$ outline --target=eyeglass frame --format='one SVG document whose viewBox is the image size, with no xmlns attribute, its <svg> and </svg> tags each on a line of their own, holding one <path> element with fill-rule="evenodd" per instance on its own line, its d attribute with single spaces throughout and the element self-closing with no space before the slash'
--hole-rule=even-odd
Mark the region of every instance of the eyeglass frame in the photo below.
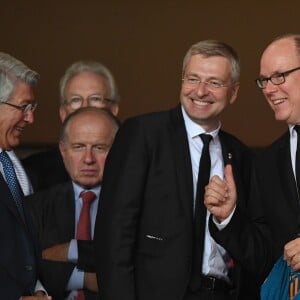
<svg viewBox="0 0 300 300">
<path fill-rule="evenodd" d="M 192 87 L 196 87 L 197 86 L 201 83 L 202 83 L 208 87 L 209 89 L 213 90 L 217 90 L 221 88 L 228 87 L 232 86 L 234 84 L 225 84 L 217 82 L 212 82 L 215 80 L 206 81 L 202 81 L 199 79 L 194 77 L 192 78 L 188 78 L 188 76 L 186 75 L 181 79 L 183 82 L 183 83 L 188 85 Z M 189 80 L 194 80 L 194 82 L 189 82 Z"/>
<path fill-rule="evenodd" d="M 32 113 L 36 110 L 38 103 L 36 102 L 30 103 L 22 105 L 17 105 L 7 102 L 0 102 L 0 104 L 5 104 L 22 111 L 22 112 L 25 116 L 30 110 Z"/>
<path fill-rule="evenodd" d="M 111 105 L 115 103 L 115 101 L 109 98 L 102 96 L 104 95 L 100 95 L 96 94 L 98 95 L 91 95 L 86 98 L 87 102 L 88 102 L 90 106 L 97 107 L 101 107 L 101 104 L 107 104 Z M 68 105 L 74 109 L 77 109 L 81 107 L 84 100 L 86 99 L 82 97 L 83 96 L 76 96 L 78 95 L 72 97 L 68 100 L 69 99 L 66 99 L 63 101 L 64 105 Z M 98 106 L 96 106 L 90 105 L 89 97 L 90 98 L 92 97 L 97 97 L 102 99 L 100 100 L 98 100 L 100 105 Z M 75 105 L 77 107 L 72 107 L 72 103 L 73 101 L 73 105 L 74 104 L 73 100 L 75 99 L 80 99 L 80 104 L 78 107 Z"/>
<path fill-rule="evenodd" d="M 280 85 L 286 82 L 286 76 L 298 70 L 300 70 L 300 66 L 286 71 L 284 72 L 276 73 L 269 77 L 260 77 L 256 79 L 255 80 L 257 86 L 261 89 L 265 89 L 267 85 L 268 81 L 269 81 L 274 85 Z M 281 81 L 279 82 L 273 82 L 274 77 L 275 78 L 281 78 Z M 265 86 L 263 86 L 262 82 L 265 82 Z"/>
</svg>

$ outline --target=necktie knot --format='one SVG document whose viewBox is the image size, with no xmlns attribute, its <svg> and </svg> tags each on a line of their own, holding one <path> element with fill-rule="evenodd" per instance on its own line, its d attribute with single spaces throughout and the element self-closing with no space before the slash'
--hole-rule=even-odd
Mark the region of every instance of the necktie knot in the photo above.
<svg viewBox="0 0 300 300">
<path fill-rule="evenodd" d="M 209 134 L 200 134 L 200 137 L 204 145 L 204 146 L 209 145 L 210 141 L 212 140 L 212 136 Z"/>
<path fill-rule="evenodd" d="M 82 199 L 83 203 L 83 205 L 89 205 L 95 200 L 96 196 L 94 192 L 90 191 L 82 191 L 80 195 Z"/>
</svg>

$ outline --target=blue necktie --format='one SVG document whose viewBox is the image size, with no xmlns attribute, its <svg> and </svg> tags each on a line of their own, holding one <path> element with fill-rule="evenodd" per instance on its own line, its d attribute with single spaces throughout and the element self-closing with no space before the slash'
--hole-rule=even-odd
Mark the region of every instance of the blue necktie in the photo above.
<svg viewBox="0 0 300 300">
<path fill-rule="evenodd" d="M 24 216 L 23 208 L 22 203 L 22 196 L 23 194 L 20 187 L 14 168 L 11 160 L 8 155 L 4 150 L 0 154 L 0 161 L 2 164 L 3 170 L 6 180 L 8 186 L 10 190 L 17 207 L 22 217 Z"/>
</svg>

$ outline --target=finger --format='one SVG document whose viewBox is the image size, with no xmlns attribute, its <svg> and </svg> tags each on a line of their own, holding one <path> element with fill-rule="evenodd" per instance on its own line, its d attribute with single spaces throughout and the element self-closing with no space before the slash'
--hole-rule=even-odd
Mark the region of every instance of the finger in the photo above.
<svg viewBox="0 0 300 300">
<path fill-rule="evenodd" d="M 224 169 L 224 176 L 225 180 L 227 183 L 229 187 L 234 188 L 235 188 L 235 184 L 232 168 L 233 167 L 229 164 L 227 164 Z"/>
</svg>

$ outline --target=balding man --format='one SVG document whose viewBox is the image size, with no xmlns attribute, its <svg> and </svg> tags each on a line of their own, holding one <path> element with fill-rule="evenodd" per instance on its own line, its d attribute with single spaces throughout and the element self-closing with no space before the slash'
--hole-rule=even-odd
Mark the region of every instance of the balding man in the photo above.
<svg viewBox="0 0 300 300">
<path fill-rule="evenodd" d="M 56 300 L 69 299 L 96 299 L 98 289 L 95 272 L 94 248 L 92 241 L 95 221 L 101 187 L 102 177 L 106 157 L 112 144 L 119 125 L 113 114 L 106 110 L 93 107 L 85 107 L 77 110 L 69 115 L 64 121 L 59 145 L 66 169 L 71 178 L 68 182 L 56 185 L 51 188 L 39 192 L 29 197 L 27 202 L 33 216 L 42 250 L 43 261 L 42 268 L 42 276 L 46 288 Z M 85 206 L 86 196 L 92 194 L 92 202 L 89 206 Z M 85 217 L 88 222 L 83 222 Z M 88 236 L 82 234 L 88 232 Z"/>
</svg>

